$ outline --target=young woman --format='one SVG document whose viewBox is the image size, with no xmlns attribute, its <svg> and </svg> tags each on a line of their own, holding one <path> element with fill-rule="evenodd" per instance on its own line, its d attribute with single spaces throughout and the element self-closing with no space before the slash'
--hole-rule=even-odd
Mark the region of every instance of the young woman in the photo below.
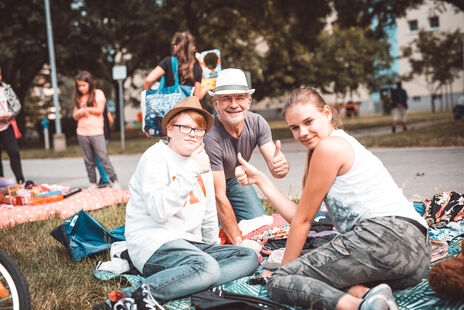
<svg viewBox="0 0 464 310">
<path fill-rule="evenodd" d="M 121 189 L 114 169 L 107 154 L 106 145 L 104 135 L 104 124 L 103 113 L 106 101 L 103 91 L 95 88 L 95 84 L 92 75 L 86 71 L 81 71 L 75 78 L 75 88 L 73 117 L 78 121 L 77 130 L 77 135 L 83 156 L 90 184 L 89 188 L 93 189 L 98 187 L 96 181 L 95 161 L 94 157 L 97 157 L 109 177 L 112 188 Z"/>
<path fill-rule="evenodd" d="M 301 88 L 293 91 L 283 108 L 283 115 L 296 140 L 307 148 L 307 160 L 304 174 L 302 195 L 298 206 L 281 193 L 264 174 L 238 156 L 242 166 L 236 167 L 236 177 L 242 185 L 256 184 L 283 216 L 292 223 L 281 268 L 272 274 L 267 285 L 268 292 L 272 298 L 280 302 L 298 306 L 331 309 L 398 309 L 392 297 L 391 288 L 402 289 L 419 283 L 428 268 L 430 260 L 430 246 L 428 242 L 427 224 L 414 209 L 404 196 L 381 161 L 365 148 L 353 137 L 338 129 L 335 115 L 319 94 L 312 88 Z M 331 242 L 300 257 L 301 251 L 311 224 L 324 200 L 334 225 L 341 234 Z"/>
<path fill-rule="evenodd" d="M 1 146 L 5 149 L 10 159 L 11 168 L 15 176 L 17 183 L 22 183 L 25 181 L 22 168 L 19 149 L 13 129 L 9 121 L 18 114 L 21 108 L 20 102 L 10 85 L 3 82 L 2 79 L 2 72 L 0 66 L 0 146 L 0 177 L 4 177 L 4 173 L 1 158 Z"/>
<path fill-rule="evenodd" d="M 195 55 L 196 51 L 195 38 L 188 32 L 181 32 L 175 34 L 171 44 L 172 48 L 172 56 L 177 57 L 178 61 L 179 79 L 179 83 L 184 85 L 193 86 L 194 88 L 194 95 L 201 100 L 204 97 L 208 90 L 207 88 L 201 89 L 202 70 Z M 173 72 L 171 64 L 171 55 L 163 59 L 158 66 L 155 67 L 146 78 L 144 89 L 149 91 L 153 83 L 165 75 L 165 82 L 167 87 L 174 85 L 174 81 Z"/>
<path fill-rule="evenodd" d="M 204 150 L 203 137 L 211 128 L 214 122 L 212 115 L 202 109 L 199 99 L 191 95 L 175 105 L 164 117 L 162 123 L 163 131 L 167 133 L 168 143 L 162 140 L 151 147 L 143 154 L 129 183 L 130 197 L 126 211 L 125 234 L 129 255 L 134 265 L 146 278 L 144 282 L 148 286 L 142 286 L 134 292 L 134 288 L 123 289 L 124 294 L 139 302 L 150 293 L 156 299 L 163 301 L 187 295 L 213 287 L 253 273 L 258 265 L 258 259 L 255 251 L 244 247 L 228 245 L 218 245 L 219 234 L 213 180 L 208 156 Z"/>
</svg>

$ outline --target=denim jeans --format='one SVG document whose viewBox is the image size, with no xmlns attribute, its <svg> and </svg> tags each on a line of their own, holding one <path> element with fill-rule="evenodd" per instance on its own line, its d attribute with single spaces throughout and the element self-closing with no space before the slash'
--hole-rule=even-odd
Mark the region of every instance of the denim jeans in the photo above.
<svg viewBox="0 0 464 310">
<path fill-rule="evenodd" d="M 159 248 L 151 257 L 144 266 L 143 273 L 146 278 L 141 282 L 149 284 L 153 297 L 159 301 L 163 301 L 192 294 L 209 288 L 214 287 L 251 274 L 255 271 L 258 265 L 258 259 L 255 251 L 244 247 L 229 245 L 217 245 L 198 243 L 187 241 L 183 239 L 177 239 L 166 243 Z M 131 287 L 121 290 L 126 296 L 130 296 L 136 288 Z"/>
<path fill-rule="evenodd" d="M 271 298 L 279 302 L 305 307 L 310 307 L 328 309 L 335 309 L 338 300 L 344 295 L 346 290 L 355 285 L 362 284 L 369 286 L 373 286 L 383 282 L 388 284 L 394 289 L 403 289 L 418 284 L 423 278 L 429 266 L 430 260 L 430 245 L 428 239 L 419 229 L 409 222 L 391 216 L 369 219 L 361 222 L 350 231 L 315 249 L 282 267 L 272 274 L 267 285 L 267 289 Z"/>
<path fill-rule="evenodd" d="M 244 186 L 240 185 L 235 177 L 226 180 L 226 195 L 231 204 L 238 222 L 244 219 L 246 220 L 255 218 L 264 215 L 265 213 L 263 206 L 257 194 L 252 185 Z"/>
</svg>

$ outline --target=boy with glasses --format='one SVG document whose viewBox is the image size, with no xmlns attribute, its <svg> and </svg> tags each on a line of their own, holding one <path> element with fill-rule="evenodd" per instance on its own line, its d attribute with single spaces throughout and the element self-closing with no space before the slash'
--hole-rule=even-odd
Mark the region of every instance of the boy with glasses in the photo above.
<svg viewBox="0 0 464 310">
<path fill-rule="evenodd" d="M 143 154 L 129 183 L 130 197 L 126 211 L 125 233 L 129 256 L 137 269 L 145 278 L 141 287 L 135 290 L 131 287 L 121 290 L 127 298 L 119 303 L 135 302 L 140 310 L 148 308 L 147 304 L 155 307 L 156 299 L 160 302 L 188 295 L 252 274 L 258 266 L 258 259 L 255 251 L 244 247 L 218 244 L 218 226 L 213 181 L 208 157 L 204 151 L 203 136 L 213 127 L 214 120 L 211 114 L 203 110 L 198 99 L 193 96 L 178 102 L 164 117 L 162 123 L 163 131 L 167 133 L 168 142 L 161 141 L 152 146 Z"/>
<path fill-rule="evenodd" d="M 289 164 L 280 149 L 280 141 L 273 143 L 270 127 L 261 115 L 248 111 L 252 100 L 251 96 L 255 90 L 249 89 L 244 72 L 239 69 L 226 69 L 218 73 L 215 89 L 208 93 L 213 97 L 212 102 L 217 113 L 214 126 L 205 137 L 205 149 L 210 159 L 215 189 L 216 201 L 219 221 L 229 242 L 233 244 L 240 244 L 242 236 L 237 223 L 241 220 L 254 218 L 265 214 L 264 209 L 255 191 L 252 186 L 242 186 L 237 182 L 234 172 L 236 166 L 240 165 L 237 160 L 237 154 L 241 153 L 246 160 L 250 159 L 254 148 L 258 146 L 267 164 L 272 175 L 277 178 L 285 177 L 289 169 Z"/>
</svg>

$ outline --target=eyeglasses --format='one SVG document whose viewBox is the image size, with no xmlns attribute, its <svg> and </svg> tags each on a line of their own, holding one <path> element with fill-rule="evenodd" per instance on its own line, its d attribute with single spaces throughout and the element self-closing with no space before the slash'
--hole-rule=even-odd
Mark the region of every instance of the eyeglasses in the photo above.
<svg viewBox="0 0 464 310">
<path fill-rule="evenodd" d="M 174 124 L 173 126 L 177 126 L 179 128 L 179 132 L 183 134 L 189 134 L 193 131 L 195 136 L 199 137 L 203 137 L 206 133 L 206 129 L 200 128 L 194 128 L 187 126 L 178 124 Z"/>
<path fill-rule="evenodd" d="M 222 103 L 224 103 L 228 104 L 232 103 L 232 102 L 234 98 L 236 102 L 240 104 L 245 102 L 249 97 L 245 95 L 241 95 L 239 96 L 234 96 L 236 97 L 231 96 L 227 96 L 220 98 L 216 98 L 216 100 Z"/>
</svg>

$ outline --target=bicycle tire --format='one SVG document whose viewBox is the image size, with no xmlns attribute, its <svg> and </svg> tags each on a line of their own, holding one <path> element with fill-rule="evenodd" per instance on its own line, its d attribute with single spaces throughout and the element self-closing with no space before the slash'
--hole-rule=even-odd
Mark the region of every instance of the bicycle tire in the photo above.
<svg viewBox="0 0 464 310">
<path fill-rule="evenodd" d="M 4 298 L 0 298 L 0 309 L 26 310 L 31 310 L 31 303 L 29 289 L 25 278 L 17 264 L 4 252 L 0 249 L 0 285 L 2 285 L 6 291 L 2 291 L 8 295 Z"/>
</svg>

